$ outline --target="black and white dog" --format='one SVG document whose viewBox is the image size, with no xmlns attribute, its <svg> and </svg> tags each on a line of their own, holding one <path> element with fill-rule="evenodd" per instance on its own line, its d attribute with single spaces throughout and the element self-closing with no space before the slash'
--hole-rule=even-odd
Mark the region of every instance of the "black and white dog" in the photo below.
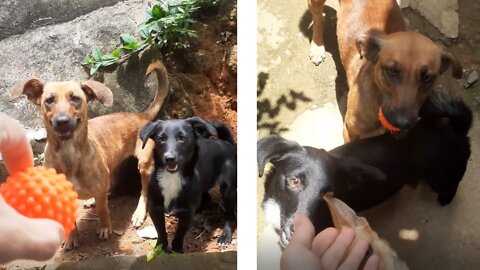
<svg viewBox="0 0 480 270">
<path fill-rule="evenodd" d="M 184 237 L 191 224 L 195 213 L 202 203 L 202 198 L 208 197 L 208 190 L 216 184 L 220 186 L 222 197 L 226 211 L 226 222 L 218 243 L 224 245 L 229 244 L 232 239 L 232 235 L 236 221 L 237 175 L 236 152 L 234 148 L 232 134 L 225 124 L 218 122 L 208 122 L 196 117 L 182 120 L 160 120 L 146 125 L 140 131 L 140 137 L 144 145 L 150 137 L 155 143 L 154 157 L 155 168 L 149 183 L 148 194 L 148 211 L 158 234 L 157 246 L 161 244 L 162 250 L 167 251 L 168 241 L 165 225 L 164 214 L 171 214 L 177 216 L 179 220 L 172 246 L 172 252 L 183 253 L 183 245 Z M 215 136 L 219 139 L 209 139 L 210 136 Z"/>
<path fill-rule="evenodd" d="M 280 235 L 280 244 L 285 247 L 291 237 L 293 220 L 296 213 L 306 213 L 314 224 L 317 233 L 331 225 L 331 217 L 326 204 L 322 198 L 326 192 L 333 191 L 336 196 L 356 211 L 360 211 L 374 206 L 389 198 L 405 184 L 413 184 L 420 179 L 424 179 L 437 194 L 441 205 L 449 204 L 455 196 L 458 185 L 463 177 L 470 154 L 470 143 L 467 135 L 472 121 L 472 114 L 469 108 L 461 101 L 438 96 L 431 98 L 421 111 L 422 118 L 416 126 L 400 140 L 390 134 L 386 134 L 345 144 L 330 151 L 303 146 L 276 135 L 270 135 L 259 140 L 257 144 L 257 154 L 259 174 L 263 174 L 266 163 L 271 162 L 274 168 L 265 176 L 265 192 L 263 207 L 267 222 L 271 223 Z"/>
</svg>

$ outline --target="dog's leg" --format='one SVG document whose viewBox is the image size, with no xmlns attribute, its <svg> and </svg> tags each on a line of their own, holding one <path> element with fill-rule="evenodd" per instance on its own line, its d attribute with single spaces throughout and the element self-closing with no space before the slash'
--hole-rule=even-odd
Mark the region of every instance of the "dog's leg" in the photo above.
<svg viewBox="0 0 480 270">
<path fill-rule="evenodd" d="M 75 221 L 75 227 L 66 241 L 64 245 L 64 249 L 67 251 L 71 250 L 75 248 L 79 247 L 79 243 L 78 238 L 79 238 L 78 231 L 77 223 Z"/>
<path fill-rule="evenodd" d="M 105 192 L 100 195 L 95 197 L 97 213 L 99 217 L 99 221 L 97 230 L 97 234 L 98 234 L 100 239 L 104 240 L 109 238 L 112 228 L 110 216 L 108 206 L 108 202 L 107 193 Z"/>
<path fill-rule="evenodd" d="M 179 214 L 177 214 L 179 220 L 177 228 L 175 234 L 175 236 L 172 242 L 172 251 L 178 253 L 183 253 L 183 244 L 185 235 L 189 228 L 192 222 L 193 218 L 194 211 L 190 210 L 191 211 L 186 211 L 182 212 Z"/>
<path fill-rule="evenodd" d="M 309 54 L 311 62 L 318 66 L 319 64 L 323 62 L 326 57 L 324 44 L 323 37 L 323 8 L 326 0 L 308 0 L 308 7 L 311 13 L 313 22 L 312 31 L 312 39 L 310 47 L 310 54 Z"/>
<path fill-rule="evenodd" d="M 142 188 L 140 197 L 138 203 L 137 207 L 131 219 L 131 222 L 134 228 L 140 227 L 143 223 L 146 217 L 146 209 L 148 189 L 148 184 L 149 180 L 154 168 L 153 155 L 153 150 L 154 144 L 152 140 L 148 140 L 147 144 L 146 144 L 144 149 L 141 149 L 142 144 L 141 140 L 138 140 L 135 154 L 138 160 L 138 168 L 140 173 L 141 179 L 141 184 Z"/>
<path fill-rule="evenodd" d="M 148 210 L 153 223 L 157 232 L 158 237 L 157 241 L 156 246 L 161 246 L 162 250 L 166 252 L 167 252 L 168 248 L 168 239 L 165 226 L 165 218 L 164 213 L 160 208 L 155 206 L 157 202 L 153 202 L 151 200 L 148 204 Z"/>
<path fill-rule="evenodd" d="M 236 223 L 235 210 L 237 198 L 236 190 L 236 186 L 226 184 L 221 186 L 222 196 L 225 205 L 226 213 L 226 221 L 222 233 L 217 242 L 221 245 L 227 245 L 231 243 L 232 239 L 233 230 Z M 231 178 L 235 177 L 237 176 L 232 175 Z"/>
</svg>

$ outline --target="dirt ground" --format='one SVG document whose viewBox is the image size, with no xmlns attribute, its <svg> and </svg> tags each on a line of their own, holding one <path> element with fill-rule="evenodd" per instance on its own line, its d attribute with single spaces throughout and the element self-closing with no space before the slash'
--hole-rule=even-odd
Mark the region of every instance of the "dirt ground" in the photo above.
<svg viewBox="0 0 480 270">
<path fill-rule="evenodd" d="M 164 106 L 163 119 L 198 116 L 211 120 L 218 120 L 226 123 L 230 127 L 236 141 L 237 128 L 236 87 L 236 1 L 224 1 L 217 10 L 207 10 L 206 14 L 201 14 L 197 19 L 199 23 L 196 28 L 199 36 L 189 49 L 177 52 L 164 60 L 168 70 L 173 91 Z M 140 179 L 138 174 L 135 170 L 136 166 L 134 158 L 126 161 L 119 173 L 119 179 L 109 199 L 110 211 L 114 232 L 111 238 L 105 241 L 100 241 L 95 233 L 97 225 L 97 216 L 94 208 L 84 209 L 79 201 L 78 225 L 80 233 L 80 247 L 74 250 L 66 251 L 59 249 L 52 260 L 56 262 L 79 261 L 97 257 L 120 255 L 133 255 L 138 256 L 145 255 L 152 250 L 151 241 L 140 238 L 130 224 L 130 219 L 137 205 L 140 188 Z M 184 248 L 186 253 L 228 251 L 237 249 L 236 230 L 234 233 L 232 243 L 226 247 L 220 247 L 216 242 L 222 231 L 224 223 L 224 210 L 219 197 L 219 191 L 214 189 L 211 193 L 213 201 L 201 212 L 196 214 L 193 224 L 186 236 Z M 177 219 L 173 217 L 166 217 L 167 232 L 171 241 L 174 235 Z M 141 229 L 153 225 L 151 219 L 148 216 Z"/>
</svg>

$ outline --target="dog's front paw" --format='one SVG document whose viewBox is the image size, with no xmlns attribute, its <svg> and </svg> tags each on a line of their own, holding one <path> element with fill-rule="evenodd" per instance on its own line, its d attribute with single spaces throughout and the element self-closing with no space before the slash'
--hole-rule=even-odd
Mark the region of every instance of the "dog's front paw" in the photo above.
<svg viewBox="0 0 480 270">
<path fill-rule="evenodd" d="M 79 245 L 78 237 L 75 235 L 73 234 L 65 241 L 64 245 L 64 249 L 65 251 L 69 251 L 73 249 L 77 248 L 81 245 Z"/>
<path fill-rule="evenodd" d="M 226 230 L 224 230 L 220 236 L 217 242 L 217 243 L 221 245 L 226 246 L 230 244 L 232 240 L 232 233 L 230 231 Z"/>
<path fill-rule="evenodd" d="M 97 229 L 97 233 L 99 237 L 99 239 L 104 240 L 108 239 L 110 237 L 112 230 L 110 228 L 106 227 L 100 227 L 98 228 Z"/>
<path fill-rule="evenodd" d="M 83 203 L 83 207 L 86 209 L 91 208 L 95 206 L 95 200 L 94 198 L 90 198 L 90 199 L 84 201 Z"/>
<path fill-rule="evenodd" d="M 318 46 L 313 43 L 312 43 L 310 47 L 310 51 L 309 55 L 311 62 L 317 66 L 321 63 L 323 62 L 326 57 L 325 48 L 322 44 L 322 46 Z"/>
<path fill-rule="evenodd" d="M 137 208 L 133 215 L 131 219 L 131 222 L 134 228 L 139 228 L 143 223 L 146 217 L 146 208 L 144 207 L 137 207 Z"/>
</svg>

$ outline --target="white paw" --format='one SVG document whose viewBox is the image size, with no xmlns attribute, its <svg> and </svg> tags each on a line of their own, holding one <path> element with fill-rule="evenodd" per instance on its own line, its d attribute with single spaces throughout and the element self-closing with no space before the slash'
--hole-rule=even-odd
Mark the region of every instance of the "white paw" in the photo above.
<svg viewBox="0 0 480 270">
<path fill-rule="evenodd" d="M 134 228 L 136 228 L 140 227 L 143 223 L 146 217 L 146 208 L 144 207 L 142 207 L 138 206 L 131 219 L 131 222 Z"/>
<path fill-rule="evenodd" d="M 107 227 L 99 227 L 97 230 L 97 234 L 98 234 L 100 239 L 103 240 L 105 240 L 109 238 L 111 233 L 111 230 Z"/>
<path fill-rule="evenodd" d="M 323 62 L 326 57 L 325 48 L 322 44 L 322 46 L 318 46 L 313 43 L 312 43 L 310 47 L 310 51 L 309 55 L 311 62 L 317 66 L 321 63 Z"/>
<path fill-rule="evenodd" d="M 94 198 L 90 198 L 90 199 L 84 201 L 83 203 L 83 207 L 86 208 L 91 208 L 95 206 L 95 200 Z"/>
</svg>

